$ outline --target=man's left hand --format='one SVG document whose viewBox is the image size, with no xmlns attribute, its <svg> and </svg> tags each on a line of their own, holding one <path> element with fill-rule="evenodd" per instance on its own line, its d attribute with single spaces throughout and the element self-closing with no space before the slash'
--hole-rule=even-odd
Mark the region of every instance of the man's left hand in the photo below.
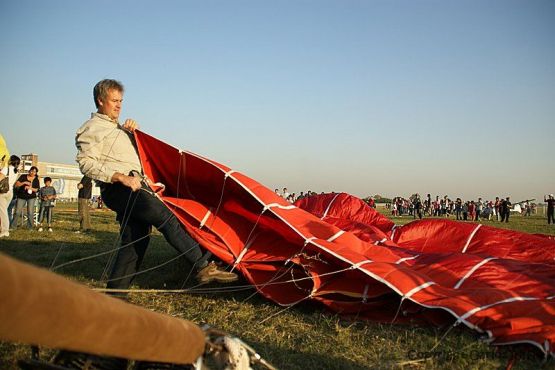
<svg viewBox="0 0 555 370">
<path fill-rule="evenodd" d="M 135 129 L 139 128 L 139 127 L 136 121 L 132 119 L 126 119 L 126 120 L 122 127 L 127 130 L 131 132 L 134 132 Z"/>
</svg>

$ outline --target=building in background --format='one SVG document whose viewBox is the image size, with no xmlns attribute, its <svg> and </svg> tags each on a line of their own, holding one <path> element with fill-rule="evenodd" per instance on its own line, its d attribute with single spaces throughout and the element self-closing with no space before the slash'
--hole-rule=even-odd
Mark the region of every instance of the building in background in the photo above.
<svg viewBox="0 0 555 370">
<path fill-rule="evenodd" d="M 22 171 L 27 172 L 31 166 L 36 166 L 39 170 L 38 174 L 40 179 L 40 185 L 44 187 L 43 177 L 48 177 L 52 178 L 52 185 L 56 190 L 58 200 L 76 201 L 78 197 L 78 192 L 77 185 L 83 176 L 80 171 L 77 165 L 62 164 L 58 163 L 43 162 L 39 161 L 38 155 L 34 154 L 21 155 L 21 161 Z M 97 196 L 100 195 L 99 187 L 93 186 L 93 196 Z"/>
</svg>

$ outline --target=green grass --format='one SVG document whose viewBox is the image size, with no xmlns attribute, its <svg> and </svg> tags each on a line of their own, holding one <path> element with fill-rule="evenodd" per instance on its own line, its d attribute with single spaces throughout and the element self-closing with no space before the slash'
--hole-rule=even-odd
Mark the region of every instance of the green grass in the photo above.
<svg viewBox="0 0 555 370">
<path fill-rule="evenodd" d="M 492 369 L 505 368 L 514 355 L 514 369 L 554 368 L 553 361 L 544 362 L 538 352 L 529 346 L 495 347 L 480 341 L 477 333 L 463 327 L 453 329 L 384 324 L 343 318 L 312 304 L 299 305 L 287 310 L 257 295 L 252 290 L 237 292 L 202 293 L 194 290 L 187 294 L 165 293 L 137 293 L 130 296 L 133 303 L 146 308 L 199 323 L 208 323 L 239 337 L 252 346 L 267 360 L 282 369 L 382 369 L 386 368 L 409 369 Z M 107 210 L 93 212 L 92 221 L 95 231 L 85 235 L 72 233 L 78 228 L 75 204 L 66 204 L 56 208 L 53 233 L 22 230 L 15 230 L 8 239 L 0 239 L 0 251 L 24 261 L 49 268 L 58 252 L 57 265 L 117 248 L 118 229 L 113 212 Z M 183 287 L 190 267 L 181 259 L 154 271 L 138 276 L 134 287 L 172 289 Z M 103 286 L 100 279 L 109 255 L 67 265 L 56 272 L 93 287 Z M 507 225 L 485 220 L 484 224 L 534 233 L 555 234 L 555 227 L 549 227 L 541 216 L 523 217 L 515 214 Z M 148 269 L 175 257 L 175 251 L 167 245 L 161 236 L 155 233 L 141 269 Z M 16 360 L 30 357 L 30 348 L 25 345 L 0 342 L 0 369 L 17 369 Z M 402 224 L 412 221 L 412 217 L 394 217 L 396 223 Z M 51 350 L 42 348 L 42 353 L 51 354 Z M 192 282 L 186 282 L 185 287 L 192 287 Z"/>
</svg>

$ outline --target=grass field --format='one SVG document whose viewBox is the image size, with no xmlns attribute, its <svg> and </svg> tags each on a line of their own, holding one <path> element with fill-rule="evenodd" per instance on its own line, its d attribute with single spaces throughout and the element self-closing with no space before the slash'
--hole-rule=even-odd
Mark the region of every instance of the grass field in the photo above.
<svg viewBox="0 0 555 370">
<path fill-rule="evenodd" d="M 131 302 L 146 308 L 199 323 L 205 322 L 239 337 L 252 346 L 267 360 L 282 369 L 494 369 L 505 368 L 511 362 L 514 369 L 555 368 L 554 361 L 546 361 L 530 346 L 495 347 L 482 342 L 477 333 L 459 326 L 447 332 L 447 328 L 417 327 L 348 320 L 325 311 L 314 305 L 302 305 L 286 310 L 255 294 L 253 289 L 243 291 L 213 292 L 206 290 L 191 289 L 187 294 L 165 293 L 137 293 L 130 296 Z M 56 208 L 54 233 L 20 230 L 12 232 L 10 238 L 0 240 L 0 252 L 48 269 L 57 255 L 56 265 L 90 256 L 117 247 L 118 230 L 113 212 L 107 210 L 92 212 L 94 232 L 89 234 L 75 234 L 78 224 L 75 204 L 66 204 Z M 153 271 L 137 276 L 134 287 L 172 289 L 193 286 L 193 282 L 186 281 L 190 267 L 181 258 Z M 108 259 L 108 254 L 68 265 L 55 271 L 92 287 L 104 287 L 100 280 Z M 533 233 L 555 234 L 555 227 L 546 225 L 545 218 L 540 216 L 524 217 L 515 214 L 507 225 L 484 220 L 485 224 Z M 141 269 L 154 267 L 176 256 L 175 251 L 167 245 L 161 236 L 155 233 Z M 0 369 L 17 369 L 16 360 L 30 357 L 30 347 L 25 345 L 0 342 Z M 398 217 L 393 220 L 400 225 L 412 221 L 412 217 Z M 53 350 L 41 349 L 41 353 L 48 357 Z"/>
</svg>

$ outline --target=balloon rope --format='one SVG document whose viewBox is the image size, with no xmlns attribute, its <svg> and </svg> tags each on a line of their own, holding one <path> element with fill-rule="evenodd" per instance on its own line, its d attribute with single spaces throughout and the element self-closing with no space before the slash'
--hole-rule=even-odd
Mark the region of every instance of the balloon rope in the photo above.
<svg viewBox="0 0 555 370">
<path fill-rule="evenodd" d="M 263 324 L 264 323 L 272 318 L 282 314 L 283 313 L 296 305 L 312 297 L 312 295 L 309 295 L 291 304 L 277 312 L 271 315 L 260 321 L 259 320 L 259 324 Z"/>
<path fill-rule="evenodd" d="M 197 289 L 195 287 L 186 289 L 120 289 L 98 288 L 93 289 L 96 291 L 104 292 L 147 293 L 195 293 L 203 292 L 201 293 L 218 292 L 224 292 L 228 290 L 245 290 L 245 288 L 255 288 L 263 286 L 295 283 L 300 281 L 312 279 L 312 277 L 304 277 L 302 278 L 292 279 L 285 281 L 257 284 L 237 285 L 233 286 Z M 341 273 L 352 269 L 352 267 L 346 268 L 321 274 L 318 276 L 329 276 Z"/>
</svg>

